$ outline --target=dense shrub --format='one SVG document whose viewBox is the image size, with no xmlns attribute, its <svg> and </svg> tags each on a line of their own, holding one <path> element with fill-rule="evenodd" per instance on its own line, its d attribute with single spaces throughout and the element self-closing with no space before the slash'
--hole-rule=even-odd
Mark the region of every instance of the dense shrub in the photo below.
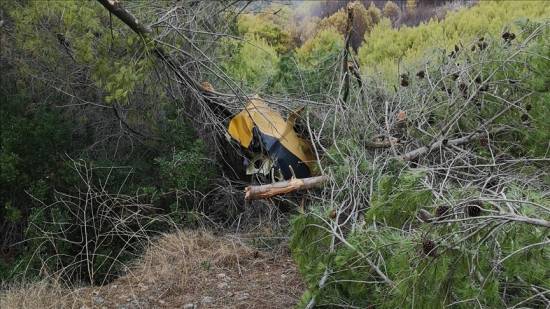
<svg viewBox="0 0 550 309">
<path fill-rule="evenodd" d="M 63 118 L 58 111 L 50 109 L 46 106 L 31 104 L 28 97 L 18 94 L 4 92 L 4 90 L 14 90 L 3 83 L 0 93 L 0 104 L 2 108 L 0 112 L 0 170 L 0 217 L 1 235 L 0 248 L 5 256 L 16 256 L 19 251 L 14 245 L 24 239 L 24 230 L 27 225 L 27 220 L 33 208 L 41 206 L 39 199 L 47 203 L 53 200 L 53 187 L 66 188 L 75 179 L 67 173 L 67 166 L 63 163 L 67 153 L 72 151 L 71 132 L 72 122 Z M 11 270 L 8 263 L 3 272 L 0 265 L 0 278 L 11 276 Z M 1 266 L 5 261 L 0 260 Z"/>
<path fill-rule="evenodd" d="M 166 229 L 167 225 L 151 226 L 156 220 L 144 215 L 142 211 L 163 217 L 175 210 L 169 206 L 177 200 L 182 205 L 190 199 L 188 192 L 206 190 L 216 169 L 207 159 L 206 150 L 179 110 L 167 103 L 165 89 L 157 82 L 151 82 L 152 76 L 158 78 L 152 66 L 153 62 L 145 52 L 146 47 L 137 36 L 120 31 L 110 31 L 111 27 L 125 29 L 117 18 L 105 19 L 106 12 L 98 3 L 54 2 L 32 1 L 23 3 L 9 3 L 4 28 L 11 30 L 2 32 L 0 107 L 0 280 L 18 276 L 62 274 L 64 278 L 99 282 L 116 274 L 116 269 L 133 257 L 141 240 Z M 90 189 L 98 194 L 87 203 L 80 197 Z M 81 241 L 84 232 L 94 235 L 88 242 Z M 93 178 L 93 184 L 82 183 L 89 178 Z M 91 247 L 95 252 L 82 254 Z M 179 208 L 180 212 L 190 210 Z"/>
<path fill-rule="evenodd" d="M 338 66 L 337 60 L 344 46 L 343 36 L 332 29 L 327 29 L 318 33 L 312 38 L 304 43 L 299 49 L 297 49 L 295 55 L 298 69 L 300 70 L 299 77 L 303 79 L 302 86 L 304 84 L 306 93 L 313 94 L 324 94 L 331 91 L 330 86 L 334 78 L 337 78 Z"/>
<path fill-rule="evenodd" d="M 222 60 L 222 66 L 225 72 L 243 86 L 254 91 L 264 90 L 269 82 L 277 72 L 279 57 L 275 49 L 262 38 L 254 37 L 249 37 L 244 41 L 240 41 L 229 39 L 224 42 L 223 53 L 230 56 Z"/>
<path fill-rule="evenodd" d="M 71 135 L 71 131 L 78 131 L 77 124 L 66 117 L 60 109 L 51 109 L 46 105 L 31 105 L 25 96 L 2 93 L 0 97 L 2 122 L 0 140 L 0 223 L 2 227 L 2 259 L 0 263 L 0 279 L 4 280 L 23 275 L 30 277 L 46 273 L 57 273 L 66 279 L 101 282 L 112 279 L 120 268 L 133 257 L 140 244 L 153 234 L 167 229 L 169 225 L 154 222 L 164 220 L 163 215 L 176 211 L 175 218 L 190 209 L 168 207 L 177 198 L 182 206 L 188 197 L 186 192 L 207 190 L 216 169 L 207 160 L 203 144 L 183 122 L 181 118 L 165 122 L 161 127 L 160 135 L 163 139 L 151 148 L 143 146 L 135 147 L 133 155 L 108 160 L 91 158 L 84 150 L 88 146 L 88 136 Z M 82 242 L 84 229 L 90 235 L 89 242 Z M 146 216 L 139 212 L 157 213 L 158 218 Z M 177 195 L 159 198 L 174 191 L 182 192 Z M 79 157 L 86 160 L 71 161 L 71 157 Z M 88 192 L 86 199 L 79 195 Z M 142 155 L 149 151 L 149 156 Z"/>
<path fill-rule="evenodd" d="M 291 22 L 290 13 L 291 13 L 287 7 L 271 7 L 270 12 L 262 14 L 246 14 L 240 15 L 237 25 L 238 33 L 246 38 L 262 40 L 274 48 L 277 53 L 283 54 L 289 51 L 293 46 L 291 31 L 289 24 Z M 276 10 L 277 15 L 272 14 L 271 11 L 275 12 Z"/>
<path fill-rule="evenodd" d="M 470 42 L 477 38 L 490 35 L 500 35 L 511 22 L 520 18 L 528 17 L 532 19 L 538 19 L 550 16 L 550 8 L 541 1 L 481 1 L 478 6 L 449 13 L 444 20 L 432 20 L 415 27 L 409 27 L 405 26 L 395 30 L 387 19 L 380 22 L 366 38 L 358 53 L 362 67 L 374 71 L 381 72 L 382 76 L 389 78 L 395 78 L 397 74 L 398 63 L 401 62 L 401 67 L 419 62 L 423 57 L 435 53 L 434 49 L 439 48 L 451 50 L 455 44 Z M 517 27 L 513 26 L 511 30 L 516 31 Z"/>
<path fill-rule="evenodd" d="M 489 308 L 521 306 L 543 308 L 546 304 L 539 292 L 548 289 L 550 270 L 544 264 L 550 255 L 548 223 L 550 214 L 546 206 L 550 201 L 545 191 L 548 183 L 546 158 L 550 149 L 547 124 L 540 120 L 550 117 L 548 106 L 548 52 L 548 24 L 543 22 L 517 23 L 517 40 L 526 44 L 506 41 L 500 36 L 485 36 L 484 41 L 472 40 L 477 49 L 461 48 L 451 57 L 448 53 L 432 56 L 423 67 L 405 67 L 412 75 L 395 90 L 373 80 L 366 88 L 367 99 L 356 104 L 351 112 L 342 111 L 342 120 L 323 124 L 337 128 L 332 146 L 325 154 L 324 169 L 332 181 L 307 214 L 294 218 L 290 247 L 308 287 L 299 305 L 358 307 L 395 308 L 401 307 L 436 308 L 445 307 L 468 308 L 476 305 Z M 402 138 L 401 144 L 390 150 L 372 149 L 367 138 L 388 125 L 388 134 Z M 506 129 L 500 134 L 488 134 L 486 139 L 476 140 L 447 152 L 444 140 L 492 129 Z M 441 145 L 413 161 L 396 159 L 406 149 L 417 149 L 433 142 L 435 135 L 443 139 Z M 382 114 L 393 108 L 406 113 L 407 124 L 391 126 Z M 446 125 L 455 121 L 445 136 L 438 136 Z M 416 147 L 407 148 L 415 140 Z"/>
</svg>

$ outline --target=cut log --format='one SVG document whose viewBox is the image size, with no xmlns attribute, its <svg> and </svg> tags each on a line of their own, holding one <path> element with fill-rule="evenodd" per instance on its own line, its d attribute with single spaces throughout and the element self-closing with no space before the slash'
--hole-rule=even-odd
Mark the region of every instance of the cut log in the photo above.
<svg viewBox="0 0 550 309">
<path fill-rule="evenodd" d="M 282 181 L 270 184 L 265 185 L 253 186 L 247 186 L 245 189 L 245 200 L 254 200 L 270 198 L 279 195 L 285 194 L 296 191 L 301 190 L 306 190 L 314 187 L 318 187 L 328 180 L 328 176 L 319 176 L 307 178 L 300 179 L 294 178 L 286 181 Z"/>
</svg>

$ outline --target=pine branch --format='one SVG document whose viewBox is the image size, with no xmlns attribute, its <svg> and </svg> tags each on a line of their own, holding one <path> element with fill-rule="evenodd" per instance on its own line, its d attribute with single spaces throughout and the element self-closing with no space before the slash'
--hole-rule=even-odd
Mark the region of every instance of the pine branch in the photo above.
<svg viewBox="0 0 550 309">
<path fill-rule="evenodd" d="M 416 149 L 405 154 L 400 156 L 400 158 L 406 161 L 410 161 L 415 159 L 420 156 L 431 152 L 437 149 L 448 146 L 457 146 L 469 143 L 487 135 L 487 132 L 480 132 L 478 133 L 473 133 L 469 135 L 459 138 L 450 140 L 446 139 L 442 139 L 434 143 L 429 146 L 424 146 Z M 496 134 L 504 131 L 504 127 L 491 132 L 490 134 Z"/>
<path fill-rule="evenodd" d="M 141 35 L 145 35 L 153 31 L 149 26 L 140 23 L 136 17 L 124 8 L 119 0 L 98 0 L 98 2 L 102 4 L 108 11 L 116 16 L 123 22 L 127 25 L 135 32 Z"/>
</svg>

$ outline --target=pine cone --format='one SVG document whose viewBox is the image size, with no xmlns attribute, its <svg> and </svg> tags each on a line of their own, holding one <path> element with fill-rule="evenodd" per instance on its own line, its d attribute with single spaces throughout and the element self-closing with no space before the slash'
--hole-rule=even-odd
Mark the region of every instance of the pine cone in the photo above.
<svg viewBox="0 0 550 309">
<path fill-rule="evenodd" d="M 529 118 L 528 114 L 522 114 L 521 118 L 522 122 L 523 120 L 524 122 L 529 120 Z"/>
<path fill-rule="evenodd" d="M 509 32 L 505 32 L 502 36 L 502 37 L 506 43 L 509 43 L 516 38 L 516 35 L 513 33 Z"/>
<path fill-rule="evenodd" d="M 450 210 L 450 207 L 446 205 L 442 205 L 438 207 L 437 207 L 435 211 L 435 214 L 439 221 L 440 220 L 444 218 L 440 218 L 446 215 Z"/>
<path fill-rule="evenodd" d="M 428 256 L 432 257 L 436 257 L 437 255 L 436 243 L 433 241 L 428 239 L 424 239 L 426 240 L 423 240 L 422 245 L 423 253 Z"/>
<path fill-rule="evenodd" d="M 400 82 L 401 86 L 405 87 L 409 86 L 409 78 L 408 74 L 401 74 L 401 80 Z"/>
<path fill-rule="evenodd" d="M 483 205 L 481 201 L 473 201 L 471 204 L 466 206 L 466 214 L 470 217 L 476 217 L 481 215 L 483 208 L 482 210 L 482 205 Z"/>
<path fill-rule="evenodd" d="M 487 146 L 489 142 L 488 138 L 486 137 L 481 137 L 479 140 L 480 146 L 484 147 L 488 147 Z"/>
<path fill-rule="evenodd" d="M 417 215 L 418 215 L 418 219 L 419 218 L 424 222 L 430 222 L 432 220 L 432 216 L 429 212 L 424 209 L 420 209 Z"/>
</svg>

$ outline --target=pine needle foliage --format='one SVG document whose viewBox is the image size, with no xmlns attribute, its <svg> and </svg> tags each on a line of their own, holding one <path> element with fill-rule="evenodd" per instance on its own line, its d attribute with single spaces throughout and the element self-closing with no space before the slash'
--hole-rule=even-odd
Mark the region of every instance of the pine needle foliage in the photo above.
<svg viewBox="0 0 550 309">
<path fill-rule="evenodd" d="M 439 52 L 420 66 L 406 67 L 409 73 L 409 84 L 379 89 L 381 82 L 369 81 L 366 93 L 367 106 L 359 104 L 324 124 L 335 129 L 333 144 L 326 152 L 322 164 L 332 180 L 309 213 L 294 220 L 291 247 L 295 259 L 309 286 L 299 306 L 305 307 L 313 302 L 319 307 L 400 308 L 471 308 L 477 306 L 488 308 L 520 307 L 543 308 L 548 305 L 550 269 L 546 264 L 550 257 L 548 222 L 550 218 L 548 191 L 548 126 L 541 119 L 548 119 L 548 81 L 549 51 L 547 22 L 524 21 L 517 24 L 517 41 L 509 42 L 499 36 L 488 36 L 454 48 L 455 54 Z M 416 149 L 438 141 L 442 144 L 410 160 L 400 160 L 399 155 L 410 141 L 417 141 Z M 384 141 L 385 134 L 401 137 L 400 143 L 387 150 L 372 149 L 368 135 Z M 495 131 L 500 133 L 493 133 L 465 145 L 449 146 L 449 140 L 468 136 L 469 132 Z M 399 111 L 405 112 L 406 124 L 402 126 L 394 120 Z"/>
<path fill-rule="evenodd" d="M 390 226 L 397 227 L 402 227 L 408 219 L 413 218 L 418 210 L 431 204 L 432 198 L 432 193 L 421 185 L 421 181 L 424 176 L 422 172 L 412 171 L 408 171 L 398 175 L 392 175 L 388 173 L 382 176 L 377 182 L 377 189 L 371 200 L 371 204 L 365 216 L 367 220 L 372 221 L 379 220 Z"/>
</svg>

